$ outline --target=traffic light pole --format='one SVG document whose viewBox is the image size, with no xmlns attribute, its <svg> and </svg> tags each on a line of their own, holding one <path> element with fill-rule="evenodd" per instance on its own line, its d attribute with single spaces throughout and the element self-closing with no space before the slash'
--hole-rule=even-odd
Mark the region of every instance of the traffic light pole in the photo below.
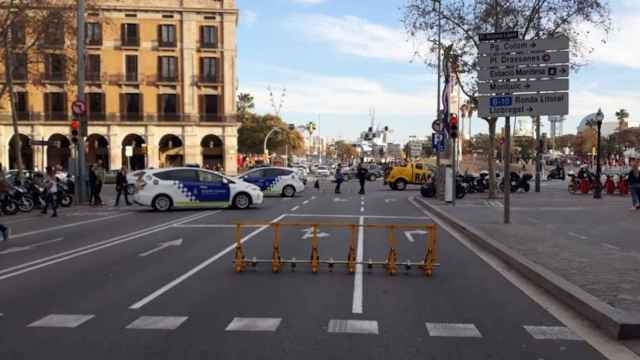
<svg viewBox="0 0 640 360">
<path fill-rule="evenodd" d="M 77 100 L 83 102 L 85 101 L 85 46 L 85 0 L 77 0 Z M 88 127 L 86 114 L 77 115 L 80 126 L 80 135 L 77 149 L 78 163 L 76 185 L 76 198 L 79 203 L 85 203 L 87 200 L 87 169 L 85 155 L 85 140 L 88 131 Z"/>
</svg>

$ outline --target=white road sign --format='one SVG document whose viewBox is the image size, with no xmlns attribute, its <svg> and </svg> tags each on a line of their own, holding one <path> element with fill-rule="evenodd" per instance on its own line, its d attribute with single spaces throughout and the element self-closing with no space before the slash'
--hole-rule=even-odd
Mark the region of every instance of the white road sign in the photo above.
<svg viewBox="0 0 640 360">
<path fill-rule="evenodd" d="M 485 54 L 516 53 L 523 52 L 558 50 L 565 50 L 569 49 L 569 40 L 565 37 L 561 37 L 557 38 L 553 38 L 534 40 L 521 40 L 499 41 L 491 43 L 479 43 L 479 54 Z"/>
<path fill-rule="evenodd" d="M 502 94 L 525 93 L 547 91 L 569 91 L 569 79 L 554 79 L 552 80 L 537 80 L 515 81 L 487 82 L 477 84 L 479 85 L 479 94 Z"/>
<path fill-rule="evenodd" d="M 478 113 L 480 117 L 524 116 L 567 115 L 569 109 L 568 92 L 556 92 L 554 93 L 528 94 L 497 96 L 483 96 L 479 97 L 479 106 Z"/>
<path fill-rule="evenodd" d="M 488 67 L 507 66 L 539 65 L 556 64 L 563 64 L 569 62 L 569 51 L 556 51 L 554 52 L 528 53 L 518 54 L 503 54 L 484 56 L 479 57 L 479 66 L 484 68 Z"/>
<path fill-rule="evenodd" d="M 480 70 L 478 76 L 480 81 L 495 81 L 500 80 L 523 79 L 560 78 L 569 77 L 569 65 L 554 65 L 552 66 L 530 66 L 510 68 L 492 69 L 488 69 Z"/>
</svg>

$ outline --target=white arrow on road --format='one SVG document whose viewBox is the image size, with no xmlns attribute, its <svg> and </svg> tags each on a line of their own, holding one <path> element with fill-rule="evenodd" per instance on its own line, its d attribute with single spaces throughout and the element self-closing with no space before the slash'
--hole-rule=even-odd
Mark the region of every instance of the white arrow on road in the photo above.
<svg viewBox="0 0 640 360">
<path fill-rule="evenodd" d="M 305 232 L 305 233 L 302 238 L 303 239 L 308 239 L 313 237 L 313 228 L 311 227 L 308 228 L 301 231 Z M 318 228 L 317 237 L 319 238 L 328 237 L 329 235 L 328 233 L 324 233 L 319 231 L 319 229 Z"/>
<path fill-rule="evenodd" d="M 159 243 L 159 246 L 153 249 L 143 253 L 139 254 L 140 257 L 145 257 L 169 247 L 174 246 L 181 246 L 184 239 L 180 238 L 172 241 L 163 242 Z"/>
<path fill-rule="evenodd" d="M 416 235 L 426 235 L 427 233 L 426 231 L 420 230 L 413 230 L 411 231 L 405 231 L 405 236 L 406 236 L 408 241 L 413 243 L 415 240 L 413 236 Z"/>
<path fill-rule="evenodd" d="M 336 198 L 333 199 L 333 202 L 348 202 L 348 200 L 346 199 L 344 199 L 336 197 Z"/>
<path fill-rule="evenodd" d="M 15 247 L 11 247 L 5 250 L 0 252 L 0 255 L 8 254 L 13 253 L 31 250 L 41 246 L 56 242 L 58 242 L 64 239 L 65 238 L 57 238 L 50 240 L 46 241 L 36 244 L 25 246 Z"/>
<path fill-rule="evenodd" d="M 384 199 L 385 203 L 395 202 L 398 200 L 396 199 L 385 199 L 385 201 Z"/>
</svg>

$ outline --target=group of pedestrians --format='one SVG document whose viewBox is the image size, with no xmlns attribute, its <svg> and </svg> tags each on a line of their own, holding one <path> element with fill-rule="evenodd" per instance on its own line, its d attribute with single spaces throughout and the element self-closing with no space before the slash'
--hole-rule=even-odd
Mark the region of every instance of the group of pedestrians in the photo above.
<svg viewBox="0 0 640 360">
<path fill-rule="evenodd" d="M 364 161 L 361 158 L 361 162 L 357 165 L 356 176 L 358 178 L 360 186 L 359 194 L 364 196 L 365 192 L 365 185 L 367 180 L 368 174 L 368 169 L 363 165 Z M 335 190 L 336 195 L 341 193 L 341 185 L 344 181 L 344 175 L 342 174 L 342 170 L 341 166 L 337 166 L 335 174 L 335 181 L 336 185 Z"/>
</svg>

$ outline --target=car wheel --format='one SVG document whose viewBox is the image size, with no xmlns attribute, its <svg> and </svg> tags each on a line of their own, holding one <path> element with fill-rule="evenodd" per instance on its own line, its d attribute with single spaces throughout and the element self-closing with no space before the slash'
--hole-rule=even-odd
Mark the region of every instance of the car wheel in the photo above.
<svg viewBox="0 0 640 360">
<path fill-rule="evenodd" d="M 289 185 L 288 185 L 283 188 L 282 195 L 283 197 L 287 197 L 291 198 L 295 196 L 296 192 L 296 190 L 293 186 Z"/>
<path fill-rule="evenodd" d="M 248 209 L 251 204 L 251 199 L 248 194 L 244 193 L 240 193 L 235 196 L 233 200 L 233 207 L 237 209 Z"/>
<path fill-rule="evenodd" d="M 407 182 L 406 181 L 402 179 L 399 179 L 395 181 L 395 190 L 402 191 L 406 190 L 407 186 Z"/>
<path fill-rule="evenodd" d="M 136 188 L 134 184 L 128 184 L 126 187 L 126 191 L 128 195 L 134 195 L 135 193 Z"/>
<path fill-rule="evenodd" d="M 20 211 L 23 212 L 29 212 L 33 210 L 35 204 L 33 200 L 29 197 L 26 197 L 26 196 L 21 199 L 19 204 L 18 205 Z"/>
<path fill-rule="evenodd" d="M 18 213 L 19 209 L 18 210 L 18 205 L 15 201 L 11 200 L 4 205 L 4 206 L 2 210 L 7 215 L 14 215 Z"/>
<path fill-rule="evenodd" d="M 371 182 L 376 181 L 377 177 L 373 174 L 371 174 L 368 176 L 368 180 Z"/>
<path fill-rule="evenodd" d="M 153 199 L 152 205 L 153 209 L 160 212 L 165 212 L 171 209 L 172 205 L 172 202 L 170 198 L 166 195 L 159 195 Z"/>
<path fill-rule="evenodd" d="M 69 207 L 72 205 L 73 199 L 70 195 L 66 194 L 64 195 L 62 195 L 62 197 L 60 200 L 60 205 L 63 207 Z"/>
</svg>

